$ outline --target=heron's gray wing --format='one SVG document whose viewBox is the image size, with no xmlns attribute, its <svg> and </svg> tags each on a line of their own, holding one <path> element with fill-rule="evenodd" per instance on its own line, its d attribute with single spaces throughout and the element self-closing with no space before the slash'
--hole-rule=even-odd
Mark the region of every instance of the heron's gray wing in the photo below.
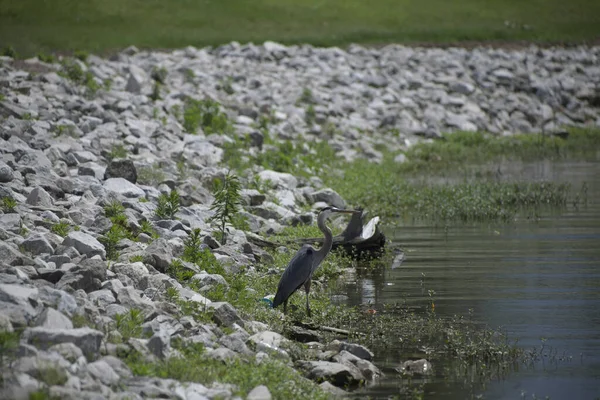
<svg viewBox="0 0 600 400">
<path fill-rule="evenodd" d="M 273 301 L 273 307 L 276 307 L 281 304 L 286 300 L 299 288 L 307 281 L 310 276 L 313 263 L 315 259 L 315 249 L 308 245 L 304 245 L 295 255 L 289 263 L 280 280 L 278 287 L 277 292 Z"/>
</svg>

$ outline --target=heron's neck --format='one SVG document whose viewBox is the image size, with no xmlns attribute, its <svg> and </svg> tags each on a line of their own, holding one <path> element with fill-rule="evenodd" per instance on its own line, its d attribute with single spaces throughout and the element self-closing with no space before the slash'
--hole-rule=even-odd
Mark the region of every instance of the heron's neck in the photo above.
<svg viewBox="0 0 600 400">
<path fill-rule="evenodd" d="M 319 228 L 324 234 L 324 239 L 322 247 L 316 252 L 318 264 L 322 261 L 330 251 L 332 247 L 333 241 L 333 237 L 332 232 L 326 224 L 326 215 L 321 214 L 323 215 L 319 215 L 317 223 Z"/>
</svg>

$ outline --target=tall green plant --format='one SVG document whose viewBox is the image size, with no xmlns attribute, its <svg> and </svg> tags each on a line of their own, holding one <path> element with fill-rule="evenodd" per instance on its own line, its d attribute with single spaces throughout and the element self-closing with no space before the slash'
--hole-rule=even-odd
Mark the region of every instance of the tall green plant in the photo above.
<svg viewBox="0 0 600 400">
<path fill-rule="evenodd" d="M 177 190 L 171 190 L 169 194 L 164 193 L 160 194 L 158 198 L 158 204 L 155 213 L 156 217 L 163 219 L 175 219 L 175 214 L 179 211 L 180 203 L 180 197 Z"/>
<path fill-rule="evenodd" d="M 217 180 L 215 186 L 215 191 L 214 193 L 215 199 L 210 209 L 216 213 L 211 217 L 210 221 L 215 221 L 219 224 L 221 244 L 225 244 L 226 240 L 225 231 L 225 227 L 226 223 L 233 223 L 235 216 L 239 212 L 241 203 L 241 197 L 240 192 L 241 186 L 238 177 L 228 172 L 223 181 Z"/>
</svg>

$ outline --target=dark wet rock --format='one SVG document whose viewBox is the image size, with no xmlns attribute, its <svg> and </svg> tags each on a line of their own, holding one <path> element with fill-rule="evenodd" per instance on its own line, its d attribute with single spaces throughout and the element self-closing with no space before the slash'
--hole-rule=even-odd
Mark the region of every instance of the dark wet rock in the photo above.
<svg viewBox="0 0 600 400">
<path fill-rule="evenodd" d="M 344 350 L 358 357 L 369 361 L 373 359 L 374 355 L 369 349 L 364 346 L 358 344 L 343 342 L 341 342 L 340 347 L 341 350 Z"/>
<path fill-rule="evenodd" d="M 111 161 L 106 168 L 104 179 L 117 178 L 123 178 L 130 182 L 134 184 L 137 182 L 137 171 L 133 161 L 126 159 L 117 159 Z"/>
<path fill-rule="evenodd" d="M 352 366 L 356 367 L 362 374 L 367 380 L 374 380 L 380 377 L 381 373 L 379 369 L 372 363 L 364 359 L 358 357 L 350 353 L 343 349 L 342 351 L 333 357 L 331 360 L 345 365 Z"/>
<path fill-rule="evenodd" d="M 296 363 L 300 368 L 304 370 L 306 377 L 317 382 L 328 381 L 338 387 L 352 387 L 358 385 L 365 379 L 357 368 L 342 364 L 333 362 L 321 361 L 300 361 Z"/>
<path fill-rule="evenodd" d="M 37 271 L 38 275 L 33 279 L 42 279 L 47 281 L 53 284 L 55 284 L 60 281 L 65 273 L 65 271 L 58 269 L 39 268 Z"/>
<path fill-rule="evenodd" d="M 286 332 L 287 337 L 292 340 L 303 343 L 314 342 L 319 342 L 321 338 L 319 334 L 316 331 L 296 326 L 289 326 Z"/>
</svg>

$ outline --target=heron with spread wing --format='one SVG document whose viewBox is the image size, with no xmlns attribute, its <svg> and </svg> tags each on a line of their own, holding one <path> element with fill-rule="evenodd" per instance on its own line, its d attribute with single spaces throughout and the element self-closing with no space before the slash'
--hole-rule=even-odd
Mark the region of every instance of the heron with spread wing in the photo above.
<svg viewBox="0 0 600 400">
<path fill-rule="evenodd" d="M 324 239 L 322 247 L 318 250 L 309 245 L 302 246 L 289 263 L 280 280 L 276 294 L 272 304 L 274 308 L 283 303 L 284 307 L 284 313 L 287 313 L 287 303 L 290 296 L 303 285 L 306 293 L 306 305 L 307 315 L 310 316 L 311 312 L 309 304 L 309 295 L 312 277 L 315 272 L 332 248 L 333 240 L 332 232 L 326 224 L 326 219 L 335 213 L 360 214 L 361 210 L 345 210 L 334 207 L 325 207 L 320 211 L 317 221 L 317 225 L 324 235 Z"/>
</svg>

